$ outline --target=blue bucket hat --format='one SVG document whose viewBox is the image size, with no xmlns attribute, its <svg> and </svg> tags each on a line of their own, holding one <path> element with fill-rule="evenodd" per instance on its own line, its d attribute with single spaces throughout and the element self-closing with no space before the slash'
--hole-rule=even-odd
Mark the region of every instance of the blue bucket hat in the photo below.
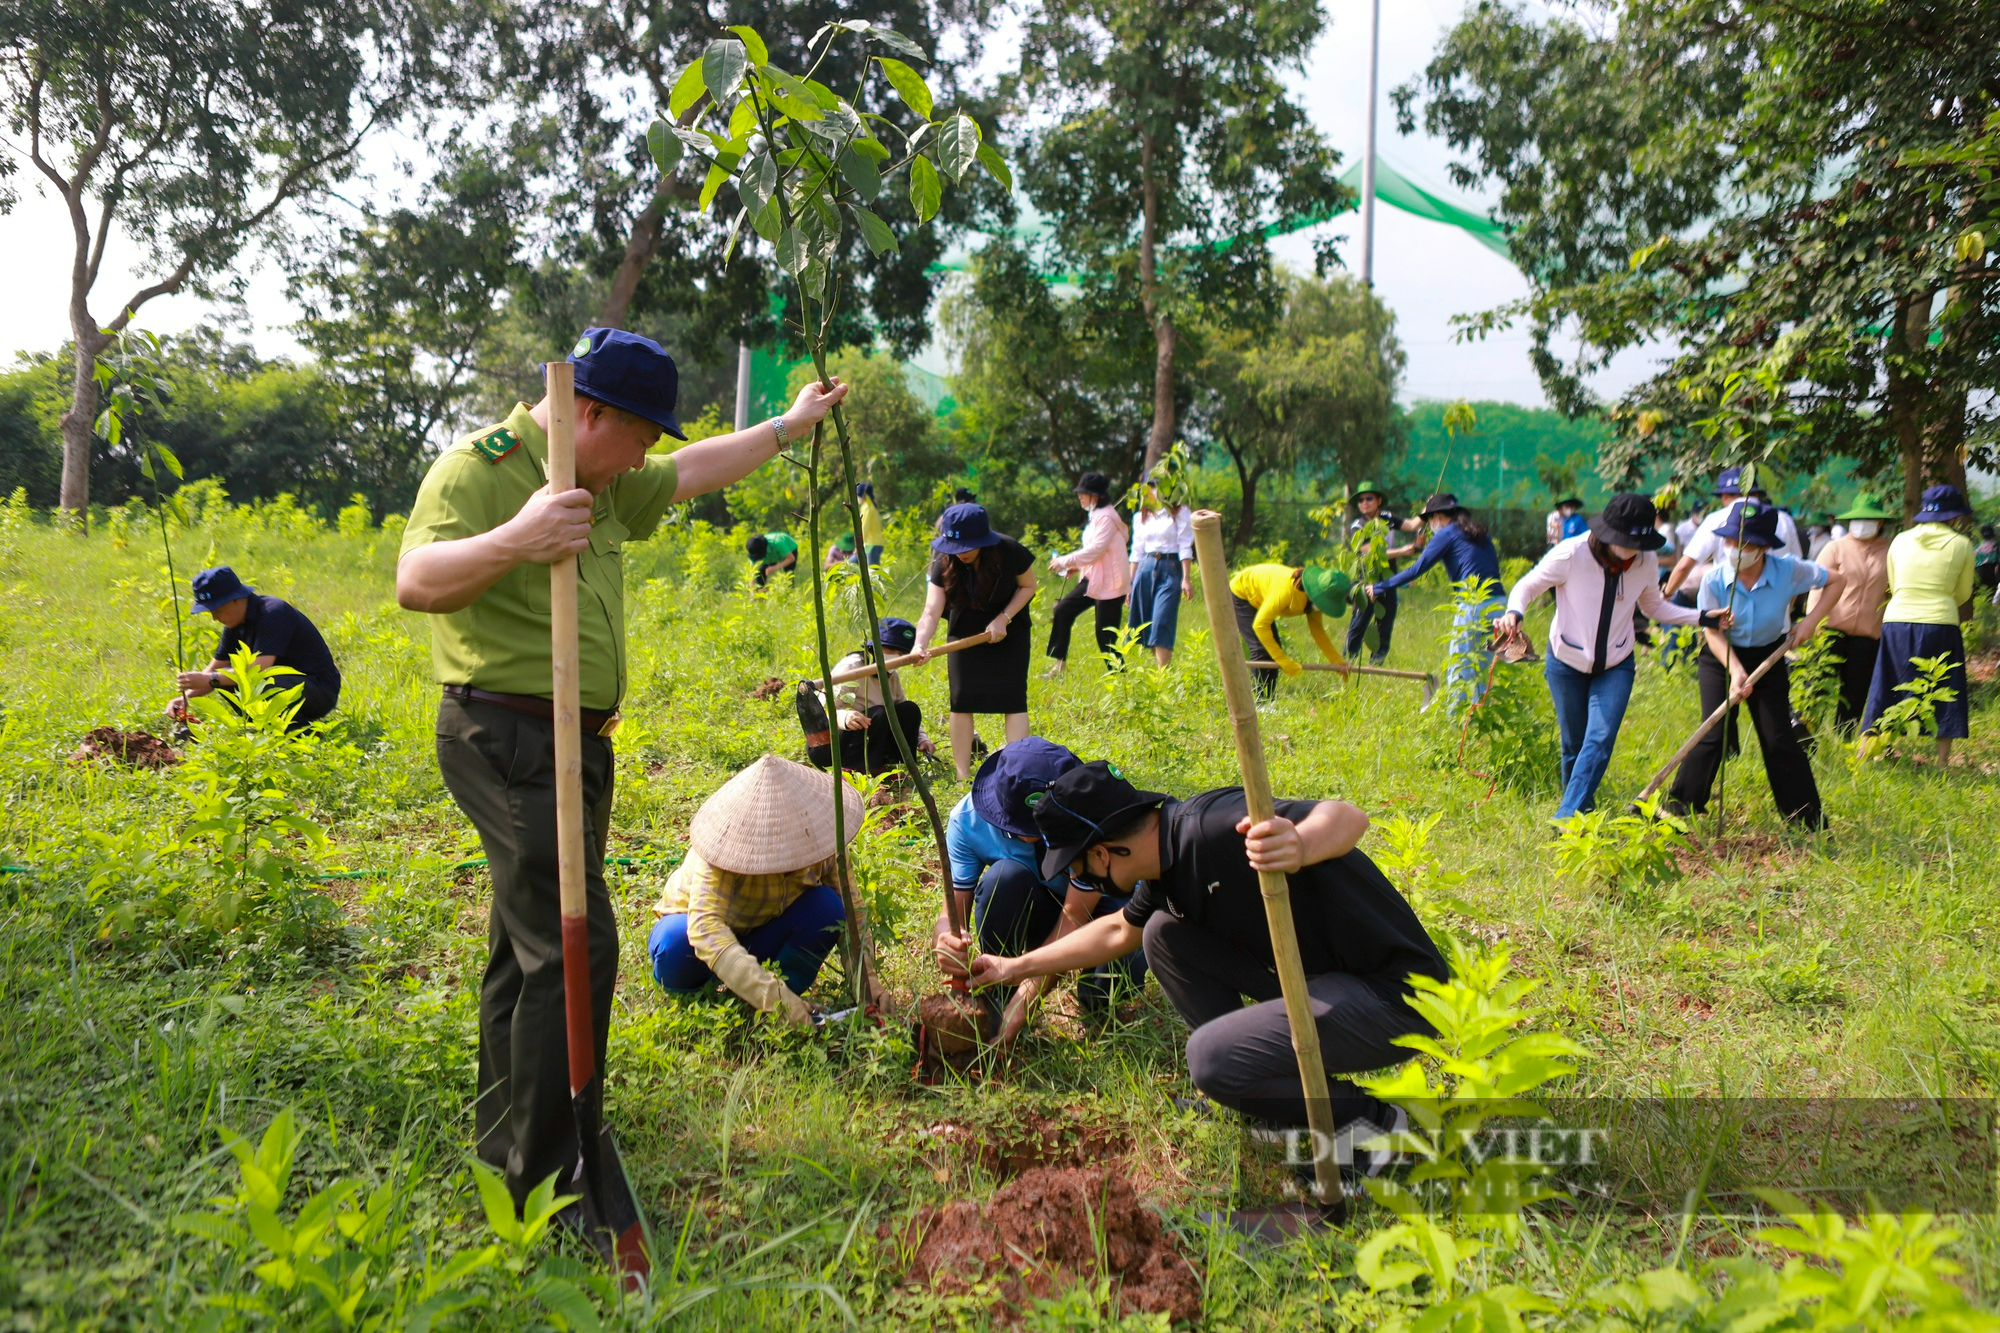
<svg viewBox="0 0 2000 1333">
<path fill-rule="evenodd" d="M 1731 467 L 1723 470 L 1718 476 L 1712 493 L 1718 496 L 1742 494 L 1742 467 Z"/>
<path fill-rule="evenodd" d="M 1926 489 L 1922 494 L 1920 509 L 1912 517 L 1913 523 L 1944 522 L 1971 516 L 1964 494 L 1956 486 L 1941 484 Z"/>
<path fill-rule="evenodd" d="M 678 394 L 678 372 L 674 360 L 656 341 L 624 330 L 594 327 L 584 330 L 567 359 L 575 368 L 575 390 L 579 394 L 622 409 L 656 425 L 675 439 L 686 439 L 675 414 Z"/>
<path fill-rule="evenodd" d="M 192 579 L 193 611 L 208 613 L 229 602 L 255 595 L 254 590 L 244 584 L 230 567 L 224 566 L 203 570 Z"/>
<path fill-rule="evenodd" d="M 1717 531 L 1718 537 L 1737 541 L 1741 544 L 1754 545 L 1770 548 L 1780 545 L 1778 533 L 1778 510 L 1772 506 L 1740 500 L 1730 507 L 1727 518 Z"/>
<path fill-rule="evenodd" d="M 915 626 L 908 620 L 898 617 L 883 617 L 878 622 L 877 637 L 866 646 L 879 646 L 888 652 L 901 653 L 908 652 L 914 647 L 916 636 Z"/>
<path fill-rule="evenodd" d="M 1080 766 L 1081 762 L 1068 748 L 1031 735 L 1007 745 L 991 754 L 981 765 L 972 782 L 970 797 L 974 811 L 984 820 L 1008 835 L 1042 839 L 1042 834 L 1028 805 L 1029 796 L 1045 791 L 1061 775 Z"/>
<path fill-rule="evenodd" d="M 938 535 L 931 542 L 932 552 L 943 555 L 955 555 L 995 545 L 1001 540 L 1000 535 L 992 531 L 986 508 L 976 503 L 958 503 L 947 508 L 939 520 Z"/>
</svg>

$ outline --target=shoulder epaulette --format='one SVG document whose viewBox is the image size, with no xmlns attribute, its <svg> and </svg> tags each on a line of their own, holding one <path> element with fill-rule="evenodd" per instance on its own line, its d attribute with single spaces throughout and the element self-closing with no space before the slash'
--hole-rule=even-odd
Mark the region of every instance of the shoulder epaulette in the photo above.
<svg viewBox="0 0 2000 1333">
<path fill-rule="evenodd" d="M 510 454 L 520 446 L 520 440 L 506 427 L 500 426 L 471 441 L 472 447 L 490 462 L 497 462 Z"/>
</svg>

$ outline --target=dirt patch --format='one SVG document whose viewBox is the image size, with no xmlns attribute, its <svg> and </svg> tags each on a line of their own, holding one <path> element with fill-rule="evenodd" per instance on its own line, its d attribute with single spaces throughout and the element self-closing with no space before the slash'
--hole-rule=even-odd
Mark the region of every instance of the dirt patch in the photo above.
<svg viewBox="0 0 2000 1333">
<path fill-rule="evenodd" d="M 2000 648 L 1984 649 L 1969 656 L 1967 662 L 1968 676 L 1973 683 L 1984 684 L 1990 683 L 2000 676 Z"/>
<path fill-rule="evenodd" d="M 1684 876 L 1702 875 L 1728 862 L 1749 863 L 1764 867 L 1789 867 L 1804 859 L 1807 849 L 1775 834 L 1760 832 L 1728 833 L 1719 838 L 1692 835 L 1688 847 L 1677 849 L 1674 854 L 1679 872 Z M 1697 823 L 1705 818 L 1713 826 L 1712 812 L 1708 815 L 1694 817 Z"/>
<path fill-rule="evenodd" d="M 1050 1116 L 1031 1112 L 1014 1122 L 982 1126 L 946 1121 L 927 1126 L 921 1133 L 939 1143 L 963 1150 L 991 1174 L 1004 1180 L 1039 1167 L 1101 1165 L 1131 1150 L 1130 1138 L 1115 1130 L 1074 1117 Z"/>
<path fill-rule="evenodd" d="M 913 1075 L 926 1085 L 940 1080 L 949 1071 L 965 1075 L 978 1063 L 981 1046 L 997 1036 L 997 1018 L 987 1006 L 964 991 L 948 991 L 919 998 L 913 1040 L 919 1056 Z"/>
<path fill-rule="evenodd" d="M 1121 1314 L 1164 1314 L 1174 1321 L 1194 1321 L 1201 1315 L 1200 1286 L 1195 1272 L 1151 1208 L 1120 1173 L 1110 1168 L 1036 1167 L 999 1191 L 984 1206 L 963 1200 L 923 1213 L 916 1221 L 923 1237 L 908 1275 L 912 1282 L 952 1294 L 965 1294 L 980 1282 L 993 1282 L 997 1297 L 990 1311 L 1001 1325 L 1017 1324 L 1027 1305 L 1103 1275 L 1111 1277 Z"/>
<path fill-rule="evenodd" d="M 143 769 L 160 769 L 180 762 L 182 756 L 163 740 L 143 731 L 125 731 L 111 726 L 101 726 L 87 732 L 76 751 L 70 757 L 73 762 L 108 760 Z"/>
<path fill-rule="evenodd" d="M 762 683 L 752 691 L 749 697 L 754 699 L 767 701 L 778 697 L 786 691 L 786 681 L 776 677 L 767 677 Z"/>
</svg>

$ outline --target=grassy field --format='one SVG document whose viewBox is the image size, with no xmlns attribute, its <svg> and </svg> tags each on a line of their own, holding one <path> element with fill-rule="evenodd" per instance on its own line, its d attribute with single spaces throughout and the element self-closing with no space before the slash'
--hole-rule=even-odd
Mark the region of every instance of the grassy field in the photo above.
<svg viewBox="0 0 2000 1333">
<path fill-rule="evenodd" d="M 326 630 L 347 678 L 338 727 L 317 752 L 285 761 L 282 802 L 325 827 L 324 849 L 280 838 L 272 851 L 333 879 L 242 889 L 227 851 L 202 831 L 193 774 L 70 761 L 81 734 L 99 724 L 160 730 L 175 640 L 157 533 L 138 525 L 81 541 L 14 518 L 0 533 L 5 724 L 0 727 L 0 905 L 0 1328 L 349 1327 L 303 1273 L 326 1271 L 367 1327 L 621 1327 L 984 1326 L 989 1300 L 908 1286 L 907 1220 L 920 1208 L 993 1191 L 1017 1133 L 1052 1126 L 1109 1159 L 1163 1210 L 1201 1274 L 1205 1328 L 1377 1327 L 1410 1299 L 1356 1276 L 1357 1249 L 1396 1218 L 1373 1208 L 1349 1229 L 1275 1249 L 1248 1248 L 1201 1213 L 1274 1196 L 1285 1173 L 1228 1126 L 1179 1110 L 1182 1030 L 1155 986 L 1110 1026 L 1087 1026 L 1059 993 L 1003 1079 L 971 1088 L 914 1086 L 906 1031 L 893 1027 L 826 1040 L 744 1022 L 734 1003 L 667 1000 L 652 984 L 643 948 L 653 900 L 703 796 L 758 754 L 801 750 L 789 697 L 751 699 L 766 677 L 795 678 L 811 666 L 811 599 L 805 584 L 751 596 L 727 536 L 675 530 L 629 558 L 631 689 L 619 750 L 613 884 L 624 941 L 607 1102 L 662 1251 L 651 1304 L 616 1306 L 574 1254 L 490 1231 L 467 1161 L 486 891 L 476 843 L 435 772 L 426 627 L 393 605 L 394 531 L 329 532 L 293 512 L 211 509 L 176 541 L 180 571 L 229 562 L 257 588 L 295 600 Z M 1279 794 L 1351 799 L 1378 818 L 1438 816 L 1428 848 L 1461 882 L 1424 900 L 1434 929 L 1510 950 L 1546 1026 L 1588 1049 L 1562 1093 L 1925 1098 L 1985 1094 L 2000 1077 L 1995 745 L 1983 696 L 1961 768 L 1893 760 L 1854 770 L 1834 746 L 1814 760 L 1833 827 L 1816 840 L 1790 840 L 1776 820 L 1750 738 L 1729 771 L 1728 828 L 1704 821 L 1673 877 L 1623 888 L 1556 874 L 1547 820 L 1554 796 L 1497 783 L 1485 750 L 1420 717 L 1413 685 L 1316 677 L 1287 683 L 1263 722 Z M 1173 669 L 1106 675 L 1080 651 L 1068 677 L 1031 686 L 1034 730 L 1180 795 L 1234 781 L 1231 746 L 1197 602 Z M 1654 1265 L 1776 1253 L 1728 1216 L 1584 1215 L 1555 1208 L 1534 1213 L 1517 1238 L 1466 1261 L 1475 1286 L 1519 1285 L 1552 1305 L 1529 1321 L 1584 1325 L 1609 1317 L 1587 1294 Z M 890 981 L 906 995 L 932 984 L 924 940 L 937 903 L 923 827 L 876 813 L 857 846 Z M 1634 791 L 1697 719 L 1693 674 L 1647 660 L 1605 789 L 1611 799 Z M 240 1184 L 224 1130 L 258 1137 L 289 1107 L 298 1148 L 280 1206 L 262 1215 Z M 1974 1215 L 1948 1247 L 1977 1306 L 2000 1299 L 2000 1227 Z M 378 1213 L 314 1250 L 297 1215 L 310 1195 L 343 1180 Z M 1437 664 L 1443 590 L 1406 597 L 1391 666 Z M 1091 1284 L 1017 1314 L 1029 1327 L 1118 1327 L 1117 1303 Z M 889 608 L 913 617 L 922 600 L 914 531 L 892 545 Z M 906 676 L 927 717 L 943 722 L 943 670 Z M 857 598 L 836 595 L 837 647 L 856 639 Z M 1533 676 L 1518 694 L 1547 723 L 1547 699 Z M 813 997 L 836 1003 L 842 979 L 829 967 Z M 962 794 L 944 771 L 940 804 Z"/>
</svg>

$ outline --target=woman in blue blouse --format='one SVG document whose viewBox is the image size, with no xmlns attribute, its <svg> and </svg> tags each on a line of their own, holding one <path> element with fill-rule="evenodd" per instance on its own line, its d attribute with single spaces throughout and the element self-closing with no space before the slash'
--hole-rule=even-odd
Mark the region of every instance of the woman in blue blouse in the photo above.
<svg viewBox="0 0 2000 1333">
<path fill-rule="evenodd" d="M 1369 597 L 1406 586 L 1440 563 L 1454 585 L 1474 577 L 1492 584 L 1479 603 L 1459 608 L 1454 619 L 1455 632 L 1449 650 L 1454 662 L 1447 679 L 1447 707 L 1454 709 L 1464 702 L 1476 702 L 1483 697 L 1491 657 L 1491 625 L 1505 608 L 1498 556 L 1489 532 L 1450 492 L 1432 495 L 1418 516 L 1431 528 L 1431 537 L 1417 561 L 1410 567 L 1364 589 Z"/>
</svg>

